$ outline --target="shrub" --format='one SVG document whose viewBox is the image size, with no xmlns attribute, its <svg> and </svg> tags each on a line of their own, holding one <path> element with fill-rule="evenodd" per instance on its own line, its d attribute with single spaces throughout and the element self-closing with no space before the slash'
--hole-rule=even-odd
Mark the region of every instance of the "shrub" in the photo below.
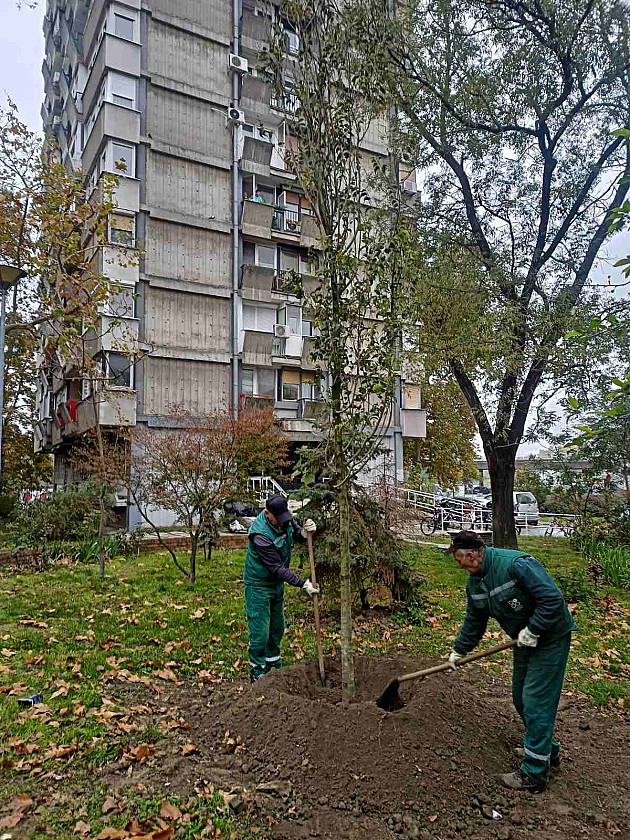
<svg viewBox="0 0 630 840">
<path fill-rule="evenodd" d="M 589 603 L 593 601 L 597 595 L 596 586 L 592 575 L 587 572 L 581 571 L 569 571 L 565 572 L 554 572 L 554 579 L 562 592 L 567 603 Z"/>
<path fill-rule="evenodd" d="M 619 588 L 630 589 L 630 548 L 623 546 L 613 546 L 600 543 L 590 543 L 584 551 L 588 559 L 593 566 L 599 567 L 604 578 L 608 583 Z"/>
<path fill-rule="evenodd" d="M 97 490 L 88 486 L 84 486 L 57 492 L 44 499 L 21 505 L 10 527 L 10 531 L 13 541 L 20 545 L 46 548 L 51 543 L 76 541 L 83 542 L 97 538 L 99 527 L 99 495 Z"/>
<path fill-rule="evenodd" d="M 389 591 L 395 602 L 403 603 L 409 607 L 417 607 L 420 602 L 419 590 L 425 579 L 404 556 L 402 544 L 392 532 L 387 511 L 359 488 L 354 488 L 351 500 L 351 529 L 350 533 L 351 569 L 351 583 L 355 601 L 365 610 L 374 602 L 381 602 L 383 588 Z M 338 597 L 339 583 L 339 555 L 338 510 L 333 492 L 323 483 L 302 491 L 299 495 L 309 497 L 309 502 L 296 516 L 302 521 L 309 517 L 314 519 L 318 528 L 315 553 L 317 576 L 327 594 Z"/>
</svg>

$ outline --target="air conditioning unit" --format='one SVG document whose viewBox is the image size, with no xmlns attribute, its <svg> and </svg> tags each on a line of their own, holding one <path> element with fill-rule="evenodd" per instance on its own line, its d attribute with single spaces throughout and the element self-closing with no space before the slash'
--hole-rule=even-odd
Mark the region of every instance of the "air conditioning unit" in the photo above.
<svg viewBox="0 0 630 840">
<path fill-rule="evenodd" d="M 86 400 L 90 398 L 92 394 L 93 388 L 92 379 L 82 379 L 82 400 Z"/>
<path fill-rule="evenodd" d="M 53 128 L 61 125 L 62 119 L 61 121 L 61 116 L 54 116 L 52 120 L 52 124 Z"/>
<path fill-rule="evenodd" d="M 52 84 L 54 89 L 58 90 L 60 82 L 61 74 L 60 72 L 55 72 L 52 77 Z"/>
<path fill-rule="evenodd" d="M 231 53 L 229 59 L 229 65 L 230 69 L 243 74 L 248 72 L 248 63 L 247 59 L 235 54 Z"/>
<path fill-rule="evenodd" d="M 282 324 L 274 324 L 274 334 L 276 338 L 280 338 L 284 339 L 290 337 L 291 333 L 288 325 Z"/>
<path fill-rule="evenodd" d="M 233 122 L 241 125 L 245 123 L 245 113 L 237 108 L 231 106 L 228 111 L 228 118 Z"/>
<path fill-rule="evenodd" d="M 416 183 L 415 178 L 413 179 L 409 179 L 404 181 L 402 185 L 402 191 L 407 194 L 412 195 L 417 195 L 418 191 Z"/>
</svg>

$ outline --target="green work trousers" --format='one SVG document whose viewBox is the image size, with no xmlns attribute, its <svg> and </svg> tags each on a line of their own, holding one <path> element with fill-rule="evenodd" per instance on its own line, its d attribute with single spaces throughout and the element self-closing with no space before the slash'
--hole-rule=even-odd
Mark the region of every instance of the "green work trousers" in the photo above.
<svg viewBox="0 0 630 840">
<path fill-rule="evenodd" d="M 548 781 L 551 757 L 559 754 L 560 744 L 553 736 L 557 711 L 571 642 L 571 632 L 554 641 L 533 648 L 523 647 L 514 647 L 514 657 L 512 691 L 514 705 L 525 726 L 524 743 L 524 758 L 520 768 L 528 777 L 537 782 Z"/>
<path fill-rule="evenodd" d="M 280 647 L 285 628 L 284 617 L 284 583 L 267 586 L 245 585 L 245 598 L 249 637 L 249 654 L 250 676 L 252 681 L 259 679 L 271 670 L 282 666 Z"/>
</svg>

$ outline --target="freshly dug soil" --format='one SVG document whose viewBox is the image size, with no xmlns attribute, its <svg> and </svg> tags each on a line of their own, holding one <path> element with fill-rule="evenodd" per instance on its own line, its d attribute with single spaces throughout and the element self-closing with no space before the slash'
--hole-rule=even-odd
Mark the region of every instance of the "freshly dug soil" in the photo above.
<svg viewBox="0 0 630 840">
<path fill-rule="evenodd" d="M 225 791 L 240 793 L 260 825 L 271 825 L 270 835 L 277 840 L 297 840 L 311 837 L 356 840 L 381 840 L 396 837 L 448 840 L 459 837 L 552 840 L 564 838 L 630 838 L 630 728 L 624 719 L 596 712 L 574 699 L 562 703 L 558 719 L 558 734 L 563 744 L 562 763 L 544 794 L 534 795 L 505 790 L 493 779 L 494 773 L 511 771 L 519 765 L 512 752 L 522 741 L 522 727 L 511 704 L 510 687 L 487 670 L 472 666 L 456 674 L 438 675 L 401 686 L 406 708 L 392 714 L 379 709 L 374 702 L 392 676 L 432 664 L 408 657 L 386 658 L 356 658 L 357 701 L 349 705 L 341 702 L 339 665 L 334 661 L 326 662 L 331 688 L 321 688 L 316 662 L 309 662 L 274 672 L 251 687 L 240 685 L 201 693 L 190 688 L 169 686 L 159 703 L 174 705 L 191 726 L 184 737 L 199 747 L 200 754 L 161 763 L 161 772 L 169 777 L 172 790 L 192 788 L 199 778 L 213 781 Z"/>
</svg>

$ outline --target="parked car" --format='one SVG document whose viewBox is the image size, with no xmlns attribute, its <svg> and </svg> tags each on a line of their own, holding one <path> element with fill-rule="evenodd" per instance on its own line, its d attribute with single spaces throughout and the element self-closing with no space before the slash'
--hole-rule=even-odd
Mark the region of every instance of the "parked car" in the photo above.
<svg viewBox="0 0 630 840">
<path fill-rule="evenodd" d="M 514 511 L 515 521 L 517 525 L 530 525 L 537 526 L 539 521 L 539 510 L 538 503 L 533 493 L 518 491 L 513 493 Z"/>
</svg>

